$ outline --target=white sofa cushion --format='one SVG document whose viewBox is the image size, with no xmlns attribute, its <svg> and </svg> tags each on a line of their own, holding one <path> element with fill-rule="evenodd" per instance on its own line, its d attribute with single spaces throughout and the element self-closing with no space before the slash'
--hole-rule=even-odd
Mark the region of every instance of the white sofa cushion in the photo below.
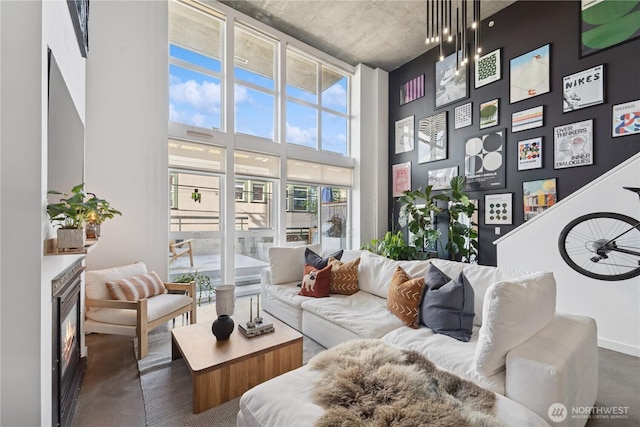
<svg viewBox="0 0 640 427">
<path fill-rule="evenodd" d="M 289 306 L 293 310 L 301 310 L 301 304 L 310 298 L 299 295 L 301 288 L 297 286 L 301 281 L 293 281 L 295 282 L 285 283 L 278 285 L 267 285 L 265 288 L 267 298 L 275 299 Z"/>
<path fill-rule="evenodd" d="M 433 264 L 450 277 L 457 277 L 461 271 L 465 274 L 474 291 L 474 324 L 479 326 L 482 325 L 484 297 L 487 289 L 493 284 L 498 282 L 517 278 L 533 274 L 533 272 L 527 272 L 498 268 L 490 266 L 484 266 L 437 259 L 432 260 Z"/>
<path fill-rule="evenodd" d="M 360 290 L 383 298 L 387 297 L 391 280 L 396 269 L 399 266 L 412 278 L 424 277 L 430 261 L 396 261 L 364 250 L 361 254 L 361 259 L 359 267 L 359 282 Z"/>
<path fill-rule="evenodd" d="M 297 280 L 299 284 L 302 280 L 305 263 L 305 259 L 304 255 L 307 248 L 316 253 L 320 253 L 320 244 L 308 245 L 292 247 L 273 247 L 269 248 L 269 259 L 271 275 L 271 284 L 282 284 L 292 282 Z"/>
<path fill-rule="evenodd" d="M 161 294 L 147 299 L 147 318 L 149 323 L 171 312 L 179 309 L 191 303 L 191 298 L 185 295 L 179 294 Z M 98 308 L 85 314 L 87 318 L 98 322 L 136 327 L 137 322 L 137 311 L 133 309 Z"/>
<path fill-rule="evenodd" d="M 379 338 L 393 329 L 403 327 L 403 322 L 388 310 L 386 300 L 365 292 L 360 291 L 352 295 L 333 295 L 329 298 L 317 299 L 307 298 L 302 303 L 302 309 L 350 331 L 363 338 Z"/>
<path fill-rule="evenodd" d="M 468 342 L 462 342 L 448 336 L 435 333 L 427 327 L 422 327 L 418 329 L 404 328 L 395 329 L 382 337 L 382 341 L 409 350 L 414 350 L 427 357 L 440 368 L 447 370 L 468 380 L 472 381 L 482 387 L 503 395 L 505 394 L 505 371 L 492 376 L 486 376 L 480 373 L 475 369 L 474 358 L 475 352 L 478 342 L 478 327 L 474 328 L 471 338 Z"/>
<path fill-rule="evenodd" d="M 476 369 L 488 377 L 504 369 L 507 353 L 530 338 L 547 325 L 555 314 L 556 284 L 552 273 L 536 273 L 522 278 L 495 283 L 487 289 L 483 309 L 483 323 L 479 333 L 479 339 L 475 355 Z"/>
<path fill-rule="evenodd" d="M 142 274 L 147 273 L 147 268 L 145 264 L 141 262 L 137 263 L 105 269 L 86 271 L 85 276 L 85 294 L 88 299 L 104 299 L 108 300 L 112 299 L 107 288 L 106 283 L 112 281 Z M 88 312 L 96 310 L 97 308 L 89 307 Z"/>
</svg>

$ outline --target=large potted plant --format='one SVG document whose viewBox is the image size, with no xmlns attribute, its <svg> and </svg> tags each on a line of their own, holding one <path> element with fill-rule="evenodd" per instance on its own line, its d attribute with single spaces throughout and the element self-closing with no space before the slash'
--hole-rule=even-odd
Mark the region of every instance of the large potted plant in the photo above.
<svg viewBox="0 0 640 427">
<path fill-rule="evenodd" d="M 108 219 L 113 219 L 115 215 L 123 215 L 120 211 L 111 207 L 109 202 L 103 199 L 98 198 L 94 193 L 88 193 L 93 197 L 87 201 L 94 208 L 88 213 L 86 236 L 89 238 L 98 238 L 101 234 L 101 224 L 105 222 Z"/>
<path fill-rule="evenodd" d="M 58 227 L 57 232 L 57 246 L 59 250 L 73 250 L 82 249 L 85 244 L 85 232 L 84 227 L 89 214 L 95 207 L 94 203 L 86 201 L 86 194 L 84 191 L 84 182 L 72 188 L 70 195 L 54 190 L 50 190 L 47 194 L 63 195 L 59 202 L 55 203 L 51 203 L 47 205 L 47 212 L 52 223 Z"/>
<path fill-rule="evenodd" d="M 426 248 L 433 247 L 440 236 L 440 231 L 433 226 L 435 216 L 443 210 L 436 205 L 436 200 L 447 200 L 447 196 L 442 194 L 432 195 L 432 186 L 427 186 L 424 190 L 420 189 L 412 191 L 405 191 L 398 201 L 402 204 L 399 214 L 398 222 L 401 227 L 407 227 L 411 237 L 411 244 L 415 246 L 420 252 L 425 251 Z"/>
<path fill-rule="evenodd" d="M 477 224 L 472 219 L 474 213 L 477 209 L 464 191 L 465 179 L 459 175 L 451 179 L 450 184 L 450 188 L 445 194 L 449 202 L 448 212 L 449 216 L 448 233 L 448 240 L 446 247 L 450 259 L 469 263 L 473 261 L 477 258 L 478 250 L 478 233 L 476 228 Z"/>
</svg>

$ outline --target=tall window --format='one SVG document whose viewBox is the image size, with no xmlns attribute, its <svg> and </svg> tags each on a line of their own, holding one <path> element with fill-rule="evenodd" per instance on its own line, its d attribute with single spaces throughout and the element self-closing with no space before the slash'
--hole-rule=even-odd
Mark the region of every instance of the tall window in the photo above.
<svg viewBox="0 0 640 427">
<path fill-rule="evenodd" d="M 221 103 L 222 80 L 221 71 L 222 21 L 211 15 L 178 2 L 170 2 L 169 36 L 170 40 L 169 53 L 169 100 L 169 121 L 209 129 L 222 129 Z"/>
<path fill-rule="evenodd" d="M 238 24 L 234 29 L 235 39 L 234 63 L 235 83 L 235 132 L 269 139 L 274 140 L 275 110 L 275 59 L 276 43 L 265 36 Z"/>
<path fill-rule="evenodd" d="M 319 62 L 309 58 L 288 47 L 286 65 L 287 63 L 286 142 L 340 154 L 348 156 L 348 80 L 347 76 L 334 70 Z"/>
</svg>

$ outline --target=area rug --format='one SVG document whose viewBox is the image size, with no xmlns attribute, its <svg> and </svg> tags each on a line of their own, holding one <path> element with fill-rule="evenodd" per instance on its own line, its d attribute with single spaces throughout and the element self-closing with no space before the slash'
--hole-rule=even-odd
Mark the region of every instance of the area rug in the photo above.
<svg viewBox="0 0 640 427">
<path fill-rule="evenodd" d="M 149 335 L 149 355 L 138 362 L 138 366 L 145 408 L 147 426 L 164 426 L 168 427 L 189 426 L 231 427 L 236 425 L 236 420 L 239 409 L 239 397 L 221 405 L 198 414 L 192 414 L 192 384 L 189 370 L 184 361 L 180 359 L 171 362 L 171 338 L 170 331 L 162 331 Z M 303 337 L 303 363 L 307 363 L 313 356 L 322 351 L 323 347 L 307 337 Z M 134 352 L 137 352 L 137 339 L 134 339 Z"/>
</svg>

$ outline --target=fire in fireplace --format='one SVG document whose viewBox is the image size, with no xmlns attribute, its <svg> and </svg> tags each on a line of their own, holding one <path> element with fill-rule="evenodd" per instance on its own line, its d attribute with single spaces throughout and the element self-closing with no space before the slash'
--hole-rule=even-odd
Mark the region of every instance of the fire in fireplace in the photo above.
<svg viewBox="0 0 640 427">
<path fill-rule="evenodd" d="M 66 269 L 52 280 L 53 307 L 52 354 L 53 365 L 52 392 L 52 426 L 70 426 L 72 417 L 86 365 L 86 360 L 81 358 L 80 343 L 80 302 L 81 273 L 84 269 L 81 259 Z"/>
</svg>

